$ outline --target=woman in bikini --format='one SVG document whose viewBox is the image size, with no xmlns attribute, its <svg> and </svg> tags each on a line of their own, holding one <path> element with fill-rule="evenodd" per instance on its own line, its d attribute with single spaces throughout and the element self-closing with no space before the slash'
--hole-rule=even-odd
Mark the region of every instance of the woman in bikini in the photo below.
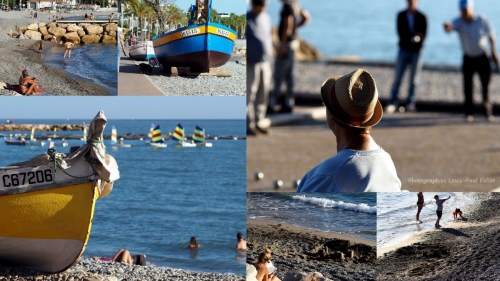
<svg viewBox="0 0 500 281">
<path fill-rule="evenodd" d="M 258 281 L 281 281 L 275 274 L 275 272 L 269 273 L 269 270 L 267 266 L 271 259 L 271 253 L 269 249 L 267 249 L 259 255 L 258 260 L 255 266 L 257 270 L 257 275 L 256 277 Z"/>
<path fill-rule="evenodd" d="M 36 94 L 38 90 L 38 84 L 36 80 L 36 78 L 34 78 L 28 75 L 28 70 L 24 69 L 21 76 L 19 80 L 19 85 L 21 93 L 27 96 L 34 94 Z"/>
<path fill-rule="evenodd" d="M 416 195 L 418 196 L 417 205 L 418 208 L 416 216 L 416 220 L 419 221 L 419 215 L 423 207 L 424 203 L 424 197 L 422 192 L 420 192 Z"/>
</svg>

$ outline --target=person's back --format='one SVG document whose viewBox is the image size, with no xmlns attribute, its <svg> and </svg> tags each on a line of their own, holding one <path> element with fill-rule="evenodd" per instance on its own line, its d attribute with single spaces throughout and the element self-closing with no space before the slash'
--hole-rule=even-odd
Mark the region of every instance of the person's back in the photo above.
<svg viewBox="0 0 500 281">
<path fill-rule="evenodd" d="M 255 266 L 257 270 L 257 275 L 256 277 L 258 281 L 267 281 L 268 279 L 269 270 L 267 268 L 264 264 L 256 264 Z"/>
<path fill-rule="evenodd" d="M 400 191 L 401 186 L 401 182 L 398 177 L 394 164 L 389 154 L 380 148 L 375 150 L 359 151 L 347 149 L 341 151 L 333 157 L 326 160 L 322 163 L 314 168 L 305 175 L 298 187 L 297 192 L 366 192 L 389 191 Z"/>
</svg>

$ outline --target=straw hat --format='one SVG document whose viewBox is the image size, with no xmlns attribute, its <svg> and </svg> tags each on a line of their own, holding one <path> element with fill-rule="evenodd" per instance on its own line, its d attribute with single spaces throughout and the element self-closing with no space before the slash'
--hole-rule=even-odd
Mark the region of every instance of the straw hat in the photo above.
<svg viewBox="0 0 500 281">
<path fill-rule="evenodd" d="M 374 79 L 368 72 L 362 69 L 358 69 L 344 76 L 335 76 L 327 79 L 323 84 L 321 88 L 321 95 L 325 106 L 335 120 L 341 124 L 351 127 L 360 128 L 364 128 L 374 126 L 381 120 L 383 110 L 378 98 L 378 93 Z"/>
</svg>

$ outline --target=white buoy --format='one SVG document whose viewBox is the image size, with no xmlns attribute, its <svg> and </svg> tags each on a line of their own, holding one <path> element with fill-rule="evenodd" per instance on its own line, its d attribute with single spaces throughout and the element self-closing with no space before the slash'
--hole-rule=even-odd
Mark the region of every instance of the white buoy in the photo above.
<svg viewBox="0 0 500 281">
<path fill-rule="evenodd" d="M 218 137 L 214 137 L 214 140 L 218 140 Z"/>
<path fill-rule="evenodd" d="M 264 174 L 261 172 L 256 172 L 255 175 L 255 180 L 260 180 L 264 178 Z"/>
<path fill-rule="evenodd" d="M 277 189 L 281 188 L 283 185 L 283 181 L 281 180 L 275 180 L 274 183 L 274 188 Z"/>
<path fill-rule="evenodd" d="M 292 182 L 293 188 L 297 188 L 299 185 L 301 181 L 302 180 L 295 179 L 297 180 L 295 180 Z"/>
</svg>

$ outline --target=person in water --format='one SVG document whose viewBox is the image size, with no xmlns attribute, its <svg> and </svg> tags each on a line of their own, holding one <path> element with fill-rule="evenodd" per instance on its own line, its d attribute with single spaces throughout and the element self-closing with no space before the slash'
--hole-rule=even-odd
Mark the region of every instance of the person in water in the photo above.
<svg viewBox="0 0 500 281">
<path fill-rule="evenodd" d="M 196 249 L 201 248 L 202 245 L 197 243 L 196 237 L 191 237 L 190 241 L 190 245 L 187 247 L 190 249 Z"/>
</svg>

